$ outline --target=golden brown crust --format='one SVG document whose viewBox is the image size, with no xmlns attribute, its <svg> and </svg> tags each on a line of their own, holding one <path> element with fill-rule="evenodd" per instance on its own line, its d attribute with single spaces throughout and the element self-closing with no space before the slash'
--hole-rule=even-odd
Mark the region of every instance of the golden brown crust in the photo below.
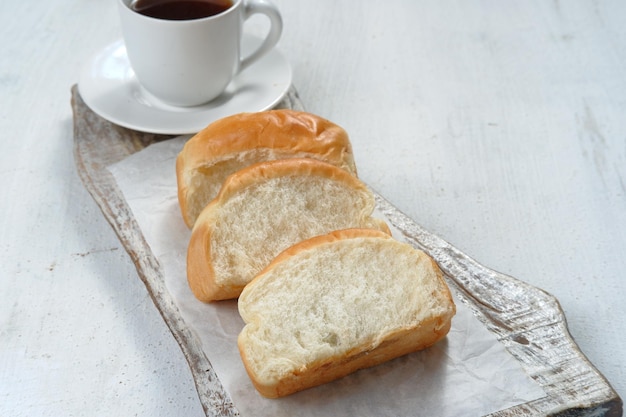
<svg viewBox="0 0 626 417">
<path fill-rule="evenodd" d="M 186 225 L 191 228 L 193 225 L 193 221 L 189 215 L 189 210 L 187 200 L 188 189 L 188 185 L 185 176 L 185 164 L 185 157 L 181 151 L 177 157 L 175 163 L 175 168 L 177 187 L 177 195 L 179 206 L 181 210 L 181 214 Z"/>
<path fill-rule="evenodd" d="M 351 144 L 347 133 L 343 128 L 325 119 L 309 113 L 283 109 L 254 113 L 242 113 L 227 117 L 214 122 L 190 139 L 179 154 L 176 161 L 176 169 L 178 189 L 178 198 L 183 218 L 190 228 L 195 221 L 189 213 L 190 205 L 188 195 L 191 189 L 189 182 L 197 170 L 204 169 L 213 161 L 218 161 L 248 150 L 266 148 L 283 155 L 296 154 L 308 154 L 342 168 L 356 175 L 356 171 Z"/>
<path fill-rule="evenodd" d="M 269 398 L 276 398 L 286 396 L 299 391 L 327 383 L 350 374 L 360 369 L 372 367 L 401 356 L 424 349 L 434 344 L 446 336 L 451 326 L 452 313 L 449 317 L 432 317 L 413 328 L 403 329 L 384 336 L 380 344 L 375 346 L 370 343 L 359 346 L 342 356 L 330 357 L 299 370 L 280 380 L 274 385 L 264 385 L 258 379 L 248 361 L 239 338 L 238 345 L 245 368 L 253 384 L 260 394 Z"/>
<path fill-rule="evenodd" d="M 314 153 L 328 156 L 331 160 L 342 160 L 344 152 L 352 153 L 351 145 L 346 131 L 339 126 L 323 118 L 309 113 L 291 110 L 272 110 L 258 113 L 242 113 L 224 118 L 212 123 L 188 141 L 184 150 L 185 165 L 190 167 L 202 164 L 206 161 L 206 157 L 214 158 L 243 150 L 261 147 L 280 149 L 288 149 L 298 152 Z"/>
<path fill-rule="evenodd" d="M 206 221 L 199 221 L 193 229 L 188 247 L 187 258 L 187 277 L 189 285 L 196 298 L 205 302 L 215 299 L 219 290 L 214 284 L 214 273 L 211 262 L 208 258 L 210 253 L 210 241 L 211 231 Z"/>
</svg>

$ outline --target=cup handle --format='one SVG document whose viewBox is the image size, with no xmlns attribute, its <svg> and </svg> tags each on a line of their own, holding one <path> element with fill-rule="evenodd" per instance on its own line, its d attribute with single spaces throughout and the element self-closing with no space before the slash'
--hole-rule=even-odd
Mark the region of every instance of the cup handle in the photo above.
<svg viewBox="0 0 626 417">
<path fill-rule="evenodd" d="M 244 20 L 246 20 L 255 14 L 265 14 L 270 20 L 270 28 L 268 33 L 261 45 L 251 54 L 244 58 L 240 58 L 238 72 L 242 71 L 271 50 L 277 43 L 282 33 L 283 24 L 281 15 L 278 9 L 274 4 L 267 0 L 246 0 L 244 6 Z"/>
</svg>

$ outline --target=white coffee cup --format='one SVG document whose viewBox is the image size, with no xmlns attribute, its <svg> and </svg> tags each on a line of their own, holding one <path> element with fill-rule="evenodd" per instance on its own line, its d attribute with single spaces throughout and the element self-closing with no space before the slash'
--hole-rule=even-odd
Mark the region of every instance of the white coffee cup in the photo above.
<svg viewBox="0 0 626 417">
<path fill-rule="evenodd" d="M 129 62 L 141 86 L 156 98 L 168 104 L 176 106 L 194 106 L 206 103 L 218 97 L 237 73 L 244 70 L 274 47 L 280 38 L 282 31 L 282 18 L 277 8 L 267 0 L 233 0 L 230 8 L 217 15 L 192 20 L 170 20 L 144 16 L 130 7 L 133 0 L 119 0 L 121 26 Z M 266 15 L 270 21 L 269 31 L 258 49 L 246 57 L 241 56 L 241 39 L 245 20 L 257 13 Z"/>
</svg>

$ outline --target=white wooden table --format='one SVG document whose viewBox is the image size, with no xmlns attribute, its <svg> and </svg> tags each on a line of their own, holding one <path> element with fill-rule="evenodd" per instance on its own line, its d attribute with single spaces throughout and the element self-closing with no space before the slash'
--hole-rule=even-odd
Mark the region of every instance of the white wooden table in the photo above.
<svg viewBox="0 0 626 417">
<path fill-rule="evenodd" d="M 447 0 L 386 2 L 382 8 L 366 2 L 319 0 L 275 0 L 284 15 L 285 31 L 279 46 L 293 66 L 294 82 L 307 109 L 339 123 L 350 133 L 361 178 L 424 227 L 442 237 L 483 264 L 548 291 L 559 299 L 576 342 L 592 363 L 602 372 L 623 399 L 626 395 L 626 237 L 626 1 L 457 1 Z M 80 69 L 92 53 L 120 36 L 116 1 L 82 2 L 66 0 L 0 2 L 0 190 L 0 295 L 0 416 L 202 415 L 190 372 L 180 350 L 148 296 L 130 260 L 76 174 L 72 152 L 71 86 L 77 82 Z M 265 22 L 254 20 L 249 29 L 261 33 Z"/>
</svg>

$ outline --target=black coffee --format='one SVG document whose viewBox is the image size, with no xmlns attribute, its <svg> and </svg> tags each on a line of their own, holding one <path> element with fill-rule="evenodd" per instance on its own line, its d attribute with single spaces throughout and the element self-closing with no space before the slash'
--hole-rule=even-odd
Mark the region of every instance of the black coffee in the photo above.
<svg viewBox="0 0 626 417">
<path fill-rule="evenodd" d="M 233 4 L 232 0 L 137 0 L 131 3 L 131 9 L 143 15 L 155 18 L 170 20 L 185 20 L 198 19 L 216 15 L 221 13 L 230 8 Z"/>
</svg>

